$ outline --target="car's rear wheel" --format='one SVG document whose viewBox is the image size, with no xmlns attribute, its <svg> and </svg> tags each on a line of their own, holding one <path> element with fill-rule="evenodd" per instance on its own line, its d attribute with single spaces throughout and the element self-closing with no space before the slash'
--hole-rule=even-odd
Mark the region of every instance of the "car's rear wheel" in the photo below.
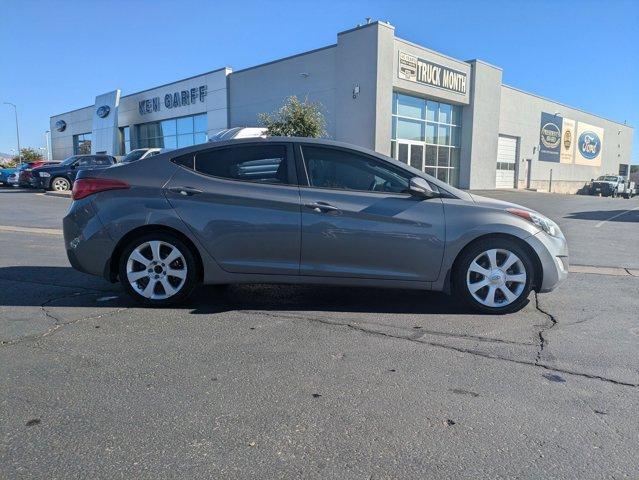
<svg viewBox="0 0 639 480">
<path fill-rule="evenodd" d="M 177 238 L 167 233 L 160 232 L 143 235 L 133 240 L 125 247 L 120 258 L 119 267 L 119 278 L 128 294 L 137 301 L 152 306 L 164 306 L 179 303 L 188 297 L 198 282 L 197 262 L 190 248 Z"/>
<path fill-rule="evenodd" d="M 516 241 L 504 238 L 488 238 L 472 244 L 462 252 L 460 257 L 456 263 L 453 279 L 455 290 L 470 307 L 483 312 L 497 314 L 511 313 L 519 310 L 526 304 L 534 282 L 534 264 L 528 251 Z"/>
<path fill-rule="evenodd" d="M 51 184 L 51 190 L 56 191 L 67 191 L 71 189 L 71 184 L 69 180 L 63 177 L 56 177 L 52 179 Z"/>
</svg>

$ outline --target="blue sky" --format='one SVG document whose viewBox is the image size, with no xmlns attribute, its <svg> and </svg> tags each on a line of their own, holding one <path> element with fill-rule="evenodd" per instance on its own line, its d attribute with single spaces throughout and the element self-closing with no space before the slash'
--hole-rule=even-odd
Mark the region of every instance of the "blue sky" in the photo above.
<svg viewBox="0 0 639 480">
<path fill-rule="evenodd" d="M 396 35 L 460 59 L 478 58 L 504 68 L 504 83 L 631 125 L 639 127 L 639 3 L 635 0 L 579 1 L 574 0 L 524 1 L 304 1 L 257 2 L 201 1 L 58 1 L 0 0 L 0 100 L 18 104 L 22 146 L 42 147 L 50 115 L 93 104 L 96 94 L 119 88 L 126 94 L 226 66 L 239 69 L 336 42 L 336 33 L 364 22 L 366 16 L 391 22 L 396 28 Z M 0 152 L 8 152 L 16 146 L 13 110 L 0 103 Z M 639 163 L 639 141 L 635 132 L 632 162 Z"/>
</svg>

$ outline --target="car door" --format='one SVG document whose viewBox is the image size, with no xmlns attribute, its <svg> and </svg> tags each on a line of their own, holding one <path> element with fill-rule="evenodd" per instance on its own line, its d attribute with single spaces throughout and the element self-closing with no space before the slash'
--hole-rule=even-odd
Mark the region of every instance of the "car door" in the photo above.
<svg viewBox="0 0 639 480">
<path fill-rule="evenodd" d="M 236 273 L 281 274 L 298 275 L 299 269 L 301 215 L 300 209 L 299 190 L 295 173 L 295 163 L 291 145 L 287 143 L 264 142 L 260 144 L 245 144 L 212 148 L 177 157 L 173 161 L 181 166 L 165 187 L 166 196 L 179 215 L 212 256 L 225 271 Z"/>
<path fill-rule="evenodd" d="M 302 209 L 302 240 L 300 270 L 301 275 L 313 275 L 423 281 L 432 281 L 438 278 L 444 251 L 445 231 L 443 203 L 439 198 L 428 199 L 418 198 L 407 193 L 409 181 L 412 176 L 410 172 L 389 162 L 351 150 L 314 144 L 302 144 L 298 149 L 298 171 L 304 173 L 300 190 Z"/>
</svg>

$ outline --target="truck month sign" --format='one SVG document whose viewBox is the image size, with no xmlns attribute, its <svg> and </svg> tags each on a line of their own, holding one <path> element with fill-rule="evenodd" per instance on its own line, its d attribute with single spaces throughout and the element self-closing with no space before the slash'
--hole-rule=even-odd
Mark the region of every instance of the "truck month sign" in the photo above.
<svg viewBox="0 0 639 480">
<path fill-rule="evenodd" d="M 466 73 L 438 64 L 428 61 L 407 53 L 399 51 L 398 78 L 432 86 L 461 94 L 465 94 L 467 90 L 467 77 Z"/>
</svg>

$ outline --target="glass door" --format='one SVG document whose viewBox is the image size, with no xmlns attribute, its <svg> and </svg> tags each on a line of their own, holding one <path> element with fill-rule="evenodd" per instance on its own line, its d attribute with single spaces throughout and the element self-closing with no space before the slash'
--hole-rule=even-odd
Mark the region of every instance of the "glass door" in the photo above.
<svg viewBox="0 0 639 480">
<path fill-rule="evenodd" d="M 394 157 L 398 160 L 411 166 L 421 171 L 424 171 L 424 144 L 420 142 L 414 142 L 398 140 L 396 150 L 392 153 L 395 153 Z"/>
</svg>

